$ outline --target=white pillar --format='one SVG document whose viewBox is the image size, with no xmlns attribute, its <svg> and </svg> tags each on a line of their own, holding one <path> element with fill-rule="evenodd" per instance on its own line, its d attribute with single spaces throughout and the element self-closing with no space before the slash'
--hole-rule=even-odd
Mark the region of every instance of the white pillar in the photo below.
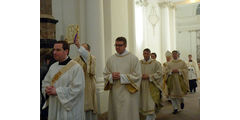
<svg viewBox="0 0 240 120">
<path fill-rule="evenodd" d="M 162 17 L 161 15 L 162 21 L 162 41 L 164 44 L 164 46 L 162 46 L 164 50 L 165 51 L 169 49 L 170 49 L 170 31 L 169 16 L 169 9 L 167 5 L 163 5 L 162 8 Z"/>
<path fill-rule="evenodd" d="M 103 81 L 103 71 L 105 64 L 104 44 L 104 38 L 103 15 L 103 0 L 86 0 L 86 38 L 87 43 L 89 43 L 91 47 L 91 51 L 92 53 L 96 58 L 96 73 L 97 81 Z"/>
<path fill-rule="evenodd" d="M 175 11 L 175 6 L 174 5 L 169 7 L 171 8 L 169 9 L 170 11 L 170 32 L 171 30 L 170 35 L 170 50 L 175 50 L 176 48 L 176 26 Z"/>
<path fill-rule="evenodd" d="M 114 45 L 112 42 L 112 23 L 111 19 L 112 21 L 111 14 L 111 2 L 113 1 L 109 0 L 103 0 L 103 4 L 104 20 L 104 39 L 105 43 L 104 45 L 108 47 L 105 47 L 105 58 L 109 58 L 113 53 L 112 48 Z"/>
<path fill-rule="evenodd" d="M 160 13 L 161 23 L 160 27 L 161 33 L 160 31 L 161 36 L 160 41 L 160 49 L 161 47 L 160 54 L 160 62 L 165 62 L 166 60 L 165 56 L 165 52 L 168 50 L 172 51 L 172 50 L 176 49 L 176 31 L 175 10 L 175 6 L 171 3 L 173 2 L 160 2 L 158 4 L 160 8 Z"/>
<path fill-rule="evenodd" d="M 86 6 L 86 14 L 86 21 L 86 42 L 90 44 L 92 53 L 96 58 L 96 78 L 97 86 L 96 84 L 97 90 L 97 97 L 98 111 L 100 114 L 105 112 L 107 111 L 108 99 L 108 92 L 104 92 L 103 89 L 104 85 L 103 72 L 105 65 L 105 59 L 104 34 L 103 7 L 103 0 L 85 0 Z"/>
<path fill-rule="evenodd" d="M 161 21 L 161 40 L 160 44 L 161 48 L 160 57 L 161 57 L 160 62 L 166 61 L 165 60 L 165 52 L 168 50 L 170 50 L 170 32 L 169 17 L 169 11 L 168 4 L 164 2 L 165 3 L 159 3 L 159 5 L 161 12 L 161 17 L 160 15 Z"/>
<path fill-rule="evenodd" d="M 129 51 L 133 52 L 131 53 L 136 53 L 136 45 L 135 30 L 135 21 L 134 23 L 135 15 L 134 11 L 135 7 L 134 9 L 135 0 L 128 0 L 128 23 L 129 21 L 128 28 L 128 45 Z"/>
</svg>

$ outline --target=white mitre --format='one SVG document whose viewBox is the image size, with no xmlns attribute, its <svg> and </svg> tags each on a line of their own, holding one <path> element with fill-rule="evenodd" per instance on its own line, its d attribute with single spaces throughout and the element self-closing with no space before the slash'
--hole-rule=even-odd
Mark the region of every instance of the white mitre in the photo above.
<svg viewBox="0 0 240 120">
<path fill-rule="evenodd" d="M 168 57 L 172 56 L 172 54 L 168 49 L 165 54 L 166 57 Z"/>
</svg>

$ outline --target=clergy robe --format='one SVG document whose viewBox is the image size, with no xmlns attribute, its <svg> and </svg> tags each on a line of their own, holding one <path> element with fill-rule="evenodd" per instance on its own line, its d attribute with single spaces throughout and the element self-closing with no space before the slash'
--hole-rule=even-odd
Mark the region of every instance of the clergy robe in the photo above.
<svg viewBox="0 0 240 120">
<path fill-rule="evenodd" d="M 168 95 L 171 98 L 180 98 L 187 94 L 188 89 L 189 91 L 188 80 L 188 69 L 186 64 L 183 60 L 179 59 L 175 60 L 173 60 L 167 64 L 166 69 L 166 73 L 168 74 L 166 84 L 167 82 Z M 174 69 L 178 69 L 179 71 L 179 73 L 172 73 L 173 68 Z"/>
<path fill-rule="evenodd" d="M 189 62 L 188 60 L 187 65 L 189 70 L 188 74 L 188 78 L 189 80 L 198 79 L 199 81 L 200 77 L 199 68 L 197 62 L 193 60 L 191 61 L 193 62 Z"/>
<path fill-rule="evenodd" d="M 92 110 L 96 115 L 97 111 L 97 107 L 96 90 L 96 78 L 95 74 L 96 62 L 96 58 L 88 52 L 85 48 L 81 46 L 79 50 L 80 54 L 80 56 L 76 57 L 74 60 L 80 64 L 83 68 L 85 77 L 85 100 L 84 109 L 86 112 Z"/>
<path fill-rule="evenodd" d="M 105 69 L 103 75 L 104 73 L 105 86 L 105 90 L 110 90 L 109 95 L 108 116 L 108 120 L 139 120 L 139 91 L 141 80 L 141 68 L 140 63 L 137 57 L 134 55 L 125 50 L 125 52 L 120 55 L 117 53 L 110 57 L 107 61 Z M 120 72 L 120 80 L 113 80 L 112 77 L 112 72 Z"/>
<path fill-rule="evenodd" d="M 166 81 L 167 81 L 168 74 L 167 69 L 167 65 L 171 62 L 169 61 L 170 62 L 166 61 L 167 62 L 163 63 L 162 71 L 163 75 L 162 73 L 163 76 L 162 77 L 163 79 L 161 83 L 161 89 L 164 95 L 167 96 L 168 96 L 167 93 L 168 95 L 167 85 Z"/>
<path fill-rule="evenodd" d="M 49 98 L 49 107 L 48 120 L 85 120 L 84 107 L 84 89 L 85 85 L 84 80 L 84 73 L 81 66 L 77 63 L 73 66 L 67 71 L 54 83 L 54 87 L 56 88 L 57 95 L 55 96 L 50 95 Z M 51 85 L 51 82 L 54 76 L 60 69 L 66 65 L 67 64 L 60 64 L 59 66 L 59 62 L 55 62 L 50 68 L 43 81 L 42 86 L 42 92 L 46 99 L 45 87 Z M 68 58 L 68 62 L 72 59 Z"/>
<path fill-rule="evenodd" d="M 160 109 L 162 107 L 160 97 L 160 84 L 162 80 L 162 69 L 161 65 L 158 61 L 150 59 L 148 61 L 144 60 L 139 61 L 141 62 L 142 75 L 143 74 L 147 74 L 149 75 L 149 79 L 141 81 L 140 96 L 140 110 L 141 114 L 146 115 L 157 113 Z"/>
<path fill-rule="evenodd" d="M 188 78 L 189 82 L 190 92 L 193 92 L 191 91 L 197 87 L 197 80 L 200 80 L 199 71 L 198 65 L 196 61 L 192 60 L 193 61 L 189 61 L 187 62 L 188 70 Z"/>
</svg>

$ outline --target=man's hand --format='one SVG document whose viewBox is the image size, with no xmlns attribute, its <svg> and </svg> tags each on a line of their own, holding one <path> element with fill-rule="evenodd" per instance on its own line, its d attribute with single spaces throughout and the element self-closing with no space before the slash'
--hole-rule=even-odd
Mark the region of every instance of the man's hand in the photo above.
<svg viewBox="0 0 240 120">
<path fill-rule="evenodd" d="M 45 91 L 48 95 L 51 90 L 51 86 L 47 86 L 45 89 Z"/>
<path fill-rule="evenodd" d="M 113 80 L 119 80 L 120 78 L 120 73 L 118 72 L 113 72 L 112 75 Z"/>
<path fill-rule="evenodd" d="M 172 72 L 174 73 L 178 73 L 180 71 L 177 69 L 173 69 Z"/>
<path fill-rule="evenodd" d="M 78 47 L 76 48 L 80 48 L 80 43 L 78 39 L 76 40 L 75 40 L 74 44 Z"/>
<path fill-rule="evenodd" d="M 45 91 L 47 94 L 48 95 L 57 95 L 56 90 L 57 89 L 53 86 L 47 86 L 45 90 Z"/>
<path fill-rule="evenodd" d="M 142 74 L 142 79 L 145 80 L 149 79 L 149 75 L 147 74 Z"/>
</svg>

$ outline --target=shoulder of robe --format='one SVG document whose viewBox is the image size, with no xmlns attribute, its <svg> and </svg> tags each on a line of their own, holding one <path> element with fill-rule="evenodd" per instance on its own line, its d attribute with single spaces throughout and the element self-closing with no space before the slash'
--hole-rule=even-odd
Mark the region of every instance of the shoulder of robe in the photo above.
<svg viewBox="0 0 240 120">
<path fill-rule="evenodd" d="M 115 56 L 115 54 L 111 55 L 111 56 L 107 58 L 106 63 L 107 65 Z"/>
<path fill-rule="evenodd" d="M 76 63 L 75 64 L 73 67 L 77 67 L 81 69 L 82 69 L 82 67 L 77 61 L 73 60 L 71 61 Z"/>
<path fill-rule="evenodd" d="M 73 59 L 71 59 L 77 62 L 80 58 L 80 56 L 78 56 Z"/>
<path fill-rule="evenodd" d="M 160 62 L 156 60 L 152 60 L 153 63 L 156 64 L 162 64 Z"/>
<path fill-rule="evenodd" d="M 52 64 L 49 68 L 49 70 L 51 69 L 55 69 L 53 68 L 57 66 L 59 62 L 56 62 Z"/>
</svg>

